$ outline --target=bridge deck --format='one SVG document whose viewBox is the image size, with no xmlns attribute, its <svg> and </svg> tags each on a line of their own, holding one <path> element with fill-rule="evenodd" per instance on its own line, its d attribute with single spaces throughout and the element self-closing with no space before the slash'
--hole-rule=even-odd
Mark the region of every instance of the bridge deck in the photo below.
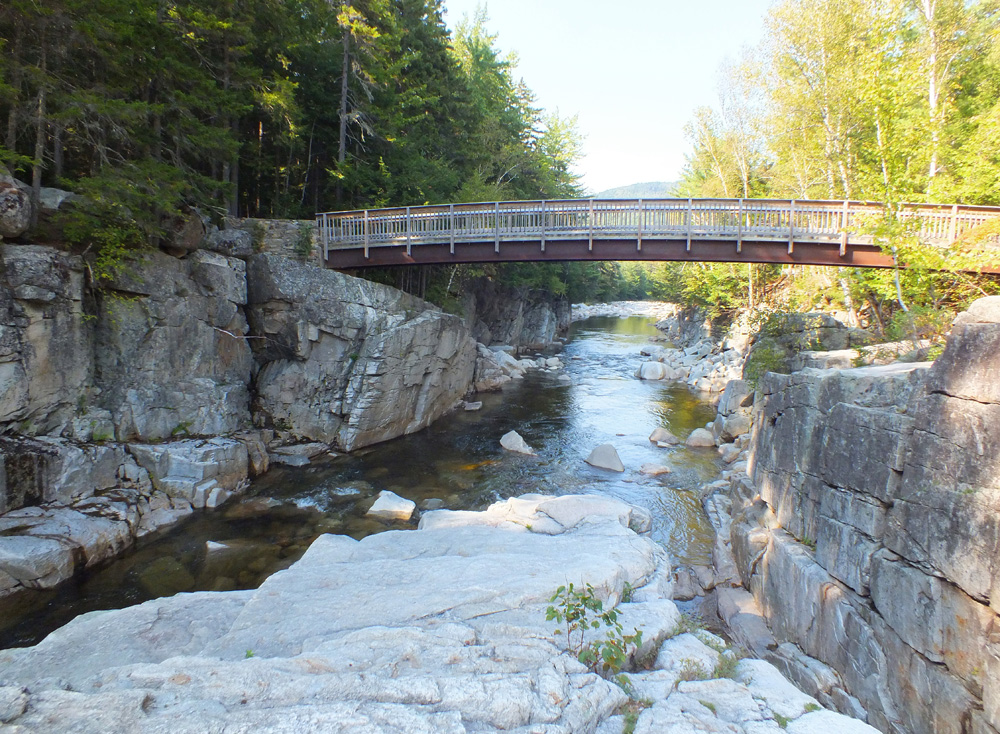
<svg viewBox="0 0 1000 734">
<path fill-rule="evenodd" d="M 316 215 L 327 267 L 336 268 L 439 263 L 590 260 L 685 260 L 888 267 L 893 263 L 865 232 L 883 215 L 883 205 L 873 202 L 709 199 L 586 200 L 497 202 L 323 213 Z M 913 204 L 904 207 L 901 214 L 924 243 L 945 246 L 970 235 L 989 221 L 1000 217 L 999 207 Z"/>
</svg>

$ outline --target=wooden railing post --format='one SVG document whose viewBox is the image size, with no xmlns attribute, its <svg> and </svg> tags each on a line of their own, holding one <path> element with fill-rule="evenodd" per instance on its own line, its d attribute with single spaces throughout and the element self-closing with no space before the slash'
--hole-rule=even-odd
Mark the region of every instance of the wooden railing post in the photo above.
<svg viewBox="0 0 1000 734">
<path fill-rule="evenodd" d="M 740 254 L 742 250 L 743 215 L 744 200 L 739 198 L 738 213 L 737 245 L 737 253 Z"/>
<path fill-rule="evenodd" d="M 363 222 L 364 258 L 369 259 L 369 211 L 364 209 Z"/>
<path fill-rule="evenodd" d="M 789 223 L 788 246 L 788 253 L 792 255 L 794 246 L 794 227 L 795 205 L 795 200 L 791 200 L 789 212 Z"/>
<path fill-rule="evenodd" d="M 323 254 L 324 261 L 328 258 L 329 252 L 329 219 L 328 214 L 324 213 L 321 219 L 322 232 Z"/>
<path fill-rule="evenodd" d="M 841 218 L 841 232 L 840 257 L 845 257 L 847 252 L 848 234 L 849 201 L 845 200 L 843 206 Z"/>
<path fill-rule="evenodd" d="M 952 212 L 949 232 L 948 243 L 950 245 L 954 244 L 957 238 L 957 231 L 958 205 L 954 204 L 952 207 Z"/>
<path fill-rule="evenodd" d="M 589 201 L 589 236 L 588 251 L 593 251 L 594 224 L 594 201 L 591 197 Z"/>
<path fill-rule="evenodd" d="M 686 251 L 690 252 L 691 248 L 692 224 L 692 198 L 688 198 L 687 214 L 686 221 L 687 234 Z"/>
<path fill-rule="evenodd" d="M 639 198 L 638 201 L 638 221 L 637 244 L 637 251 L 641 251 L 642 247 L 643 223 L 643 215 L 644 211 L 643 206 L 643 199 Z"/>
<path fill-rule="evenodd" d="M 546 242 L 545 238 L 546 220 L 546 204 L 545 200 L 542 200 L 541 205 L 541 251 L 544 252 Z"/>
<path fill-rule="evenodd" d="M 454 204 L 449 204 L 449 219 L 450 241 L 450 254 L 454 255 L 455 251 L 455 233 L 454 210 Z"/>
<path fill-rule="evenodd" d="M 407 256 L 411 255 L 412 236 L 411 217 L 411 209 L 408 205 L 406 208 L 406 252 Z"/>
<path fill-rule="evenodd" d="M 500 223 L 499 202 L 494 202 L 495 224 L 495 253 L 499 254 L 500 250 Z"/>
</svg>

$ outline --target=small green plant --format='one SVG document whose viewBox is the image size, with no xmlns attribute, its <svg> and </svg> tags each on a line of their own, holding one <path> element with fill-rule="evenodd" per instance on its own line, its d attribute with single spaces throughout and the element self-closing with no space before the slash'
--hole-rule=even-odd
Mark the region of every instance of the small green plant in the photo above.
<svg viewBox="0 0 1000 734">
<path fill-rule="evenodd" d="M 786 729 L 791 720 L 790 718 L 785 717 L 778 713 L 774 713 L 775 721 L 781 729 Z"/>
<path fill-rule="evenodd" d="M 821 710 L 822 707 L 815 703 L 810 703 L 805 704 L 805 712 L 809 713 L 816 711 Z"/>
<path fill-rule="evenodd" d="M 647 698 L 643 699 L 638 699 L 632 696 L 630 700 L 617 711 L 624 717 L 623 734 L 633 734 L 637 725 L 640 714 L 646 708 L 653 706 L 653 701 Z"/>
<path fill-rule="evenodd" d="M 708 680 L 711 676 L 710 672 L 698 661 L 688 658 L 684 658 L 680 660 L 681 665 L 678 671 L 678 682 Z"/>
<path fill-rule="evenodd" d="M 109 441 L 113 439 L 114 437 L 112 433 L 104 431 L 96 431 L 92 434 L 91 441 L 98 443 Z"/>
<path fill-rule="evenodd" d="M 709 710 L 714 714 L 717 714 L 717 710 L 715 704 L 709 701 L 699 700 L 700 704 Z"/>
<path fill-rule="evenodd" d="M 247 649 L 245 653 L 245 659 L 249 659 L 254 657 L 254 651 L 251 649 Z"/>
<path fill-rule="evenodd" d="M 817 545 L 816 541 L 808 536 L 805 535 L 801 538 L 800 542 L 811 550 L 815 552 Z"/>
<path fill-rule="evenodd" d="M 177 424 L 171 431 L 171 437 L 175 437 L 181 435 L 189 436 L 190 434 L 189 430 L 192 424 L 192 421 L 182 421 Z"/>
<path fill-rule="evenodd" d="M 266 231 L 264 225 L 258 221 L 254 221 L 250 226 L 250 231 L 253 251 L 256 253 L 261 253 L 265 251 L 266 247 Z"/>
<path fill-rule="evenodd" d="M 743 379 L 747 382 L 751 389 L 756 389 L 760 379 L 768 372 L 784 372 L 786 368 L 783 354 L 777 350 L 767 346 L 762 346 L 754 349 L 745 363 L 743 371 Z"/>
<path fill-rule="evenodd" d="M 629 603 L 633 600 L 634 591 L 635 591 L 633 587 L 630 583 L 626 581 L 623 586 L 621 598 L 622 603 Z"/>
<path fill-rule="evenodd" d="M 692 613 L 685 612 L 681 613 L 678 621 L 667 637 L 672 638 L 685 633 L 693 633 L 703 628 L 703 623 L 699 616 Z"/>
<path fill-rule="evenodd" d="M 720 655 L 719 660 L 712 672 L 712 678 L 717 679 L 726 678 L 735 679 L 737 674 L 737 668 L 742 656 L 738 652 L 728 650 Z"/>
<path fill-rule="evenodd" d="M 306 226 L 300 225 L 297 231 L 297 235 L 292 248 L 296 257 L 301 260 L 308 260 L 313 251 L 313 228 L 310 224 Z"/>
<path fill-rule="evenodd" d="M 628 661 L 629 647 L 641 648 L 642 634 L 639 629 L 628 635 L 623 634 L 623 628 L 618 619 L 618 612 L 613 608 L 605 610 L 602 602 L 595 594 L 593 586 L 588 583 L 582 591 L 576 589 L 572 583 L 558 588 L 549 601 L 555 603 L 546 609 L 546 620 L 565 625 L 565 630 L 557 628 L 555 634 L 565 634 L 569 651 L 576 655 L 579 661 L 597 673 L 617 675 Z M 606 627 L 604 640 L 586 641 L 588 631 L 600 629 Z"/>
</svg>

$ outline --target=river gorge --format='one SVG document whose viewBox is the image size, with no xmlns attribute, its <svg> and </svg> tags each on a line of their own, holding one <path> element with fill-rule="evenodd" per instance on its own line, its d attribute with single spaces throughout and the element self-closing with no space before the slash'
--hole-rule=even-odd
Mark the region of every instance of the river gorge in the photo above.
<svg viewBox="0 0 1000 734">
<path fill-rule="evenodd" d="M 982 299 L 956 321 L 946 349 L 934 364 L 896 361 L 826 314 L 791 314 L 767 347 L 786 363 L 753 384 L 739 379 L 761 338 L 743 325 L 720 334 L 702 317 L 677 307 L 628 304 L 579 308 L 572 326 L 568 307 L 542 295 L 476 287 L 456 317 L 398 290 L 287 259 L 280 230 L 267 251 L 253 253 L 236 229 L 179 258 L 156 252 L 97 293 L 86 286 L 83 261 L 46 246 L 2 245 L 2 503 L 0 519 L 0 634 L 0 731 L 300 731 L 387 732 L 503 730 L 525 732 L 779 731 L 991 734 L 999 721 L 995 637 L 997 559 L 996 383 L 1000 312 L 996 299 Z M 625 639 L 613 669 L 584 664 L 586 648 L 557 633 L 558 607 L 585 600 L 615 608 Z M 418 511 L 391 521 L 369 515 L 383 498 L 400 498 Z M 515 431 L 532 453 L 509 452 L 499 441 Z M 614 462 L 590 452 L 610 443 Z M 586 591 L 559 597 L 568 582 Z"/>
</svg>

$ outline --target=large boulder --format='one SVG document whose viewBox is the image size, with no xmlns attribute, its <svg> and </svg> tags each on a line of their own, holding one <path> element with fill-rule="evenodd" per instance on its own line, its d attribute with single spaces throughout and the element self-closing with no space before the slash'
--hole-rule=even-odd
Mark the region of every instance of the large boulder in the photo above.
<svg viewBox="0 0 1000 734">
<path fill-rule="evenodd" d="M 592 450 L 592 451 L 584 461 L 594 467 L 619 472 L 624 472 L 624 466 L 615 448 L 612 444 L 603 444 Z"/>
<path fill-rule="evenodd" d="M 300 438 L 334 444 L 347 451 L 422 429 L 455 406 L 471 386 L 477 348 L 461 320 L 414 297 L 387 286 L 260 253 L 249 260 L 249 319 L 257 336 L 253 344 L 258 365 L 256 420 Z"/>
<path fill-rule="evenodd" d="M 26 232 L 31 223 L 32 213 L 32 206 L 29 194 L 10 181 L 0 180 L 0 238 L 16 238 Z"/>
</svg>

